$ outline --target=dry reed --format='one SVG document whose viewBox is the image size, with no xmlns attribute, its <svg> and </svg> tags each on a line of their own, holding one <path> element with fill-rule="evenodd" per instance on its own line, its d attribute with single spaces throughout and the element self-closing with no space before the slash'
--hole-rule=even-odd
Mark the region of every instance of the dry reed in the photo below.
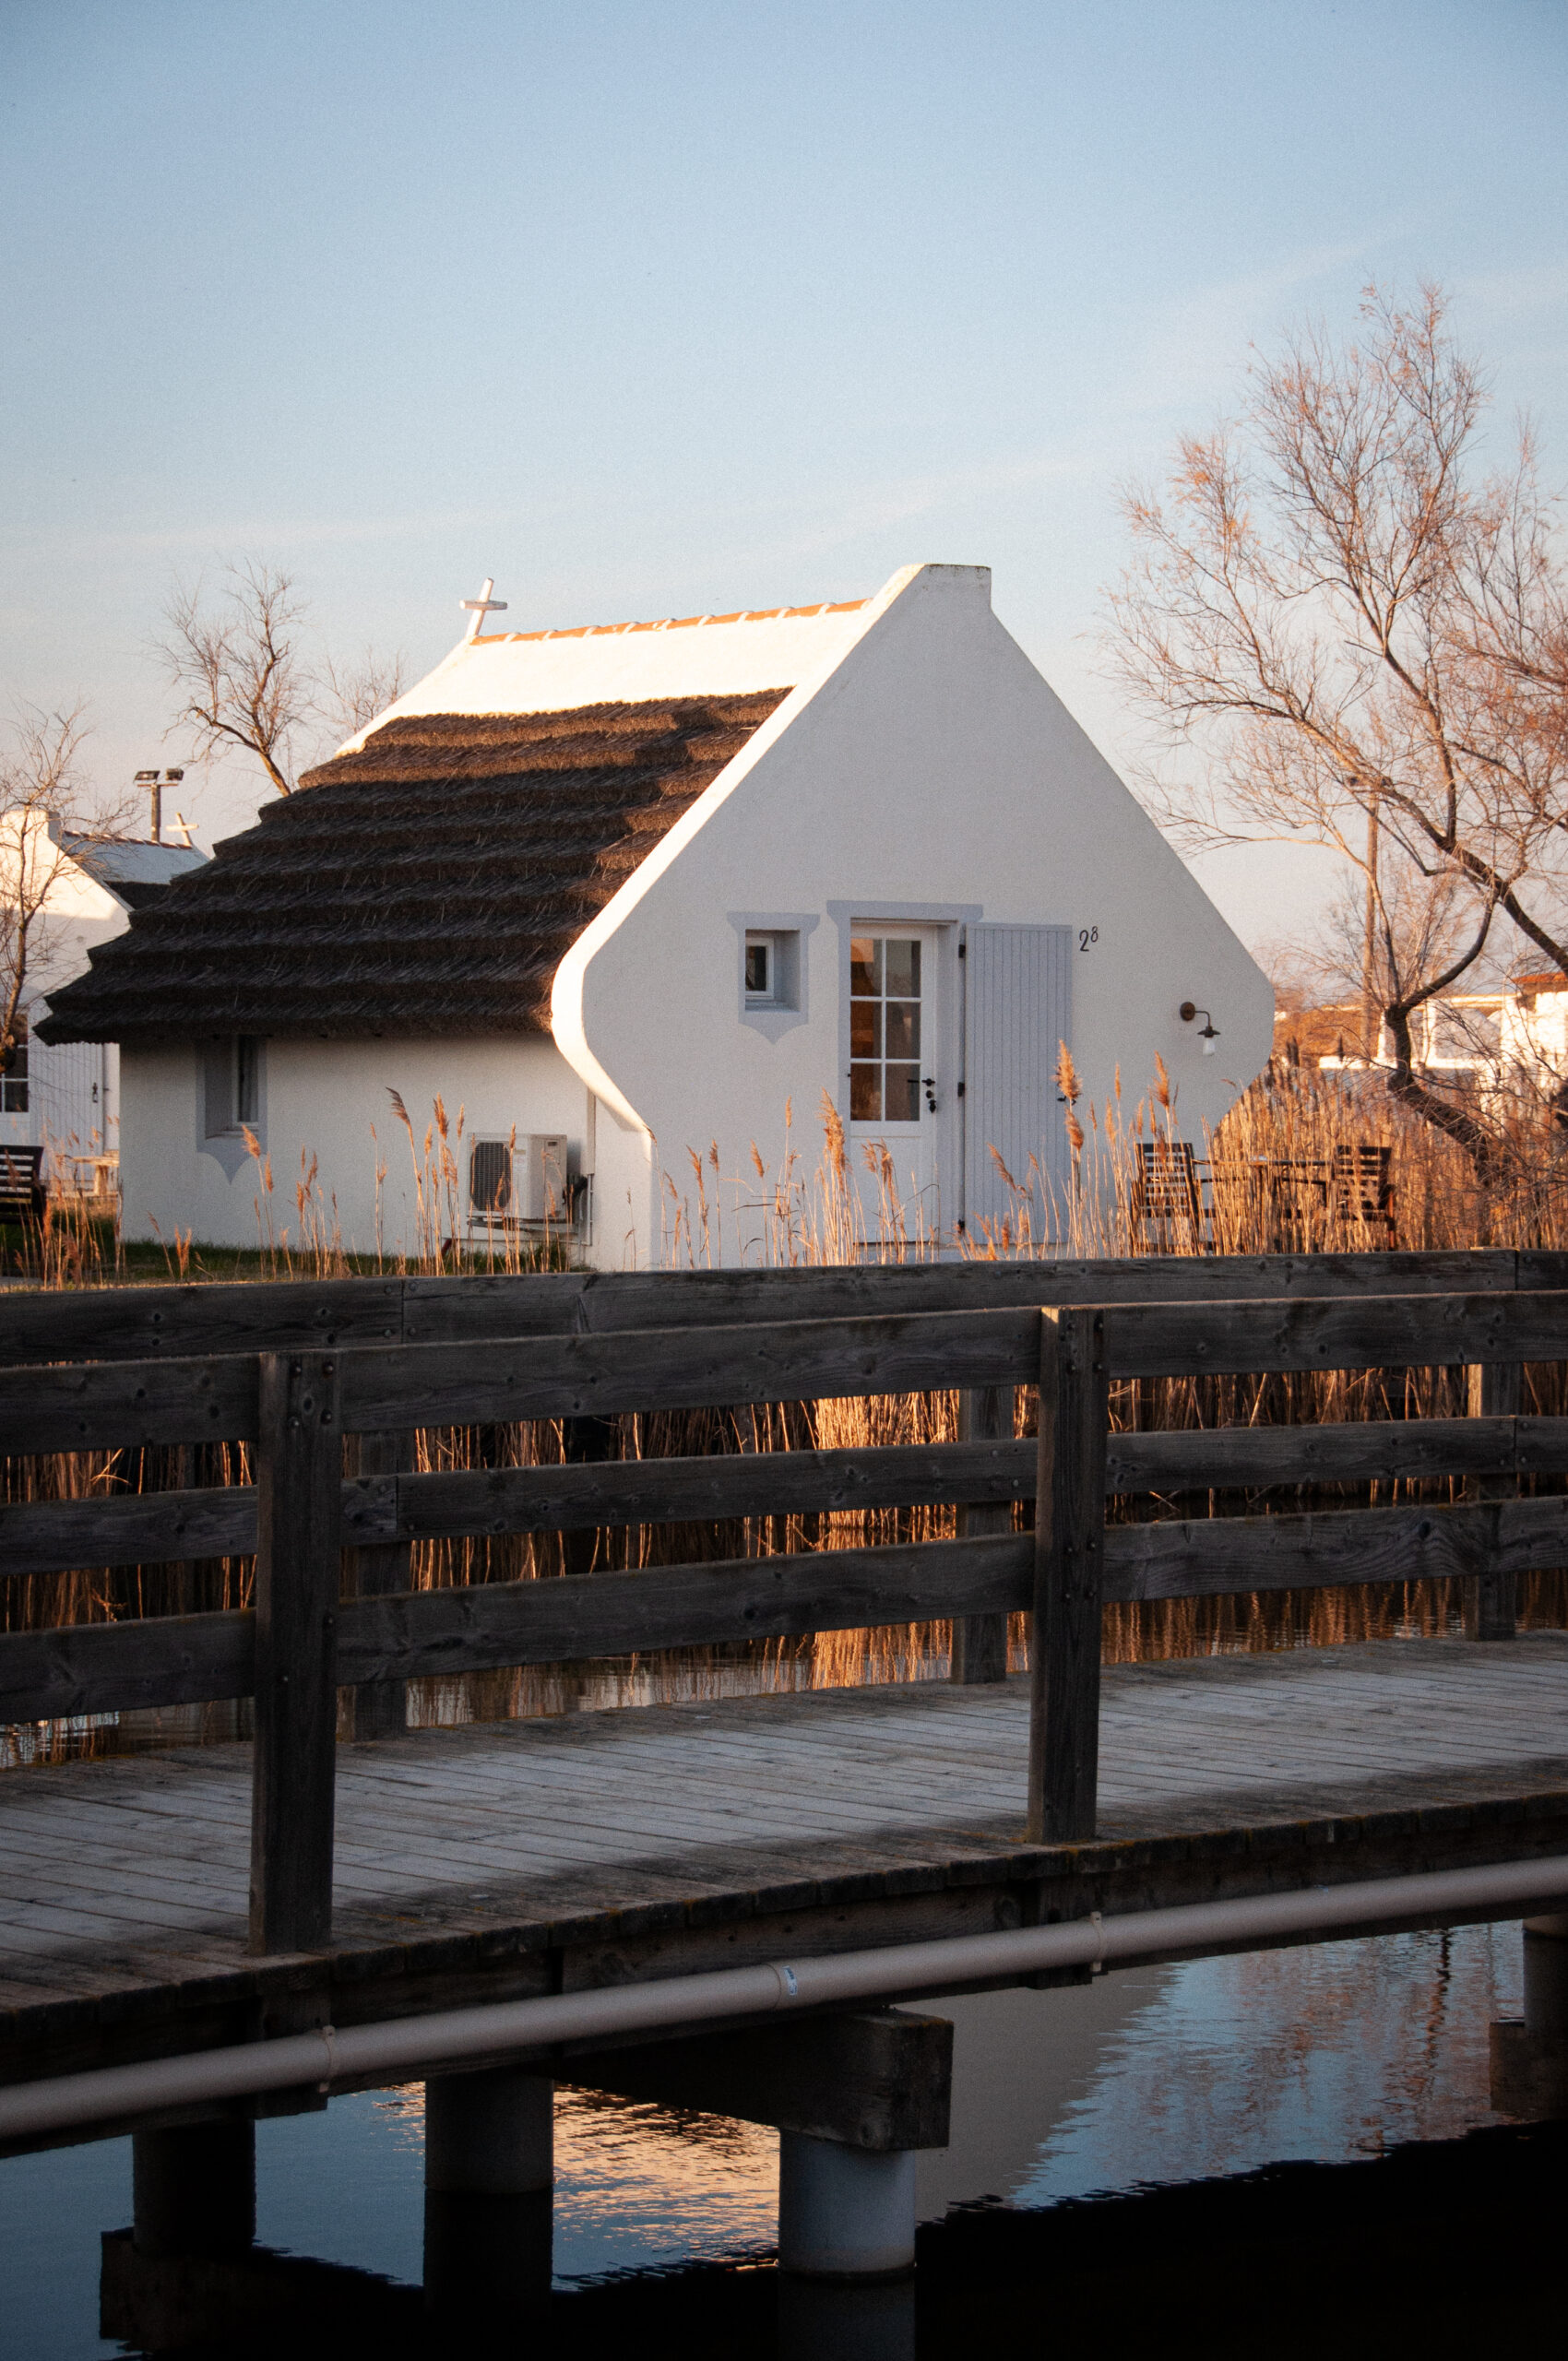
<svg viewBox="0 0 1568 2361">
<path fill-rule="evenodd" d="M 1568 1246 L 1553 1139 L 1515 1160 L 1508 1187 L 1483 1189 L 1454 1144 L 1400 1114 L 1372 1080 L 1277 1064 L 1242 1097 L 1198 1157 L 1182 1139 L 1175 1096 L 1162 1065 L 1137 1104 L 1088 1108 L 1064 1052 L 1063 1094 L 1074 1175 L 1068 1202 L 1052 1206 L 1039 1158 L 1011 1187 L 1012 1213 L 966 1249 L 975 1258 L 1359 1252 L 1381 1244 L 1424 1252 L 1478 1245 Z M 822 1151 L 811 1166 L 793 1145 L 792 1109 L 780 1165 L 770 1174 L 754 1146 L 746 1173 L 726 1180 L 716 1144 L 690 1153 L 690 1189 L 666 1180 L 663 1260 L 688 1268 L 721 1261 L 727 1227 L 773 1268 L 925 1258 L 938 1251 L 918 1195 L 906 1200 L 886 1145 L 865 1146 L 857 1170 L 837 1111 L 824 1099 Z M 945 1670 L 952 1631 L 942 1622 L 667 1654 L 588 1667 L 547 1667 L 414 1686 L 410 1718 L 422 1723 L 648 1700 L 924 1678 Z M 422 1587 L 942 1537 L 956 1529 L 952 1507 L 934 1506 L 422 1542 L 413 1551 L 413 1582 Z M 303 1157 L 291 1221 L 280 1219 L 271 1166 L 258 1146 L 258 1276 L 527 1268 L 565 1261 L 566 1235 L 535 1241 L 501 1230 L 477 1246 L 460 1238 L 462 1111 L 452 1121 L 439 1098 L 422 1133 L 395 1099 L 414 1172 L 418 1236 L 413 1252 L 350 1259 L 314 1158 Z M 1111 1662 L 1453 1631 L 1461 1614 L 1456 1584 L 1426 1582 L 1111 1608 L 1104 1655 Z M 1463 1414 L 1463 1371 L 1433 1369 L 1144 1381 L 1113 1389 L 1112 1425 L 1144 1430 Z M 594 1423 L 593 1455 L 624 1458 L 943 1442 L 957 1435 L 957 1394 L 936 1393 L 620 1418 Z M 248 1560 L 103 1571 L 22 1580 L 0 1591 L 0 1619 L 7 1629 L 240 1605 L 249 1596 Z M 12 1500 L 247 1480 L 244 1449 L 212 1446 L 199 1452 L 71 1454 L 5 1463 L 3 1497 Z M 422 1431 L 415 1456 L 421 1470 L 559 1464 L 584 1452 L 584 1436 L 568 1422 Z M 1446 1482 L 1182 1496 L 1116 1503 L 1113 1516 L 1230 1513 L 1457 1497 Z M 51 1287 L 110 1275 L 88 1221 L 51 1211 L 35 1275 Z M 1522 1626 L 1568 1621 L 1568 1579 L 1557 1572 L 1521 1584 Z M 1336 1152 L 1386 1148 L 1391 1206 L 1379 1202 L 1377 1182 L 1336 1181 Z M 1525 1408 L 1550 1415 L 1565 1407 L 1562 1370 L 1527 1370 Z M 170 1275 L 202 1275 L 187 1237 L 165 1247 Z M 1017 1390 L 1015 1430 L 1032 1431 L 1033 1395 Z M 1009 1634 L 1013 1667 L 1028 1660 L 1024 1618 Z"/>
</svg>

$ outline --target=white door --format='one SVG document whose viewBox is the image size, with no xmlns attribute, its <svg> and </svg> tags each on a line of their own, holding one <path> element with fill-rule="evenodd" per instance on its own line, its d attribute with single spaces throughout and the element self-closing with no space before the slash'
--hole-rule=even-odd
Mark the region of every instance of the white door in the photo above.
<svg viewBox="0 0 1568 2361">
<path fill-rule="evenodd" d="M 872 921 L 852 931 L 849 968 L 850 1096 L 850 1155 L 868 1241 L 933 1240 L 940 1232 L 938 1130 L 940 1112 L 937 1001 L 939 933 L 936 929 Z"/>
</svg>

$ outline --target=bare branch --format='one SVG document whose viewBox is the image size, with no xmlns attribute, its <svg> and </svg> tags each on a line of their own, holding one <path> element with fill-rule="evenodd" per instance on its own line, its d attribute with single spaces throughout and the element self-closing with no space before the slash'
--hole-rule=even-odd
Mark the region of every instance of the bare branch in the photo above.
<svg viewBox="0 0 1568 2361">
<path fill-rule="evenodd" d="M 175 584 L 164 611 L 167 631 L 154 649 L 181 701 L 175 725 L 190 734 L 193 761 L 208 763 L 241 752 L 259 763 L 276 791 L 292 794 L 302 769 L 345 739 L 356 735 L 400 695 L 404 686 L 404 658 L 382 658 L 368 647 L 358 663 L 339 665 L 328 655 L 315 662 L 301 645 L 308 611 L 291 575 L 254 557 L 226 565 L 223 587 L 213 595 L 202 581 Z"/>
<path fill-rule="evenodd" d="M 192 760 L 205 763 L 238 749 L 258 761 L 277 791 L 288 796 L 294 785 L 293 744 L 312 711 L 312 682 L 296 651 L 294 636 L 306 613 L 291 576 L 252 558 L 226 566 L 226 588 L 211 602 L 202 582 L 175 584 L 164 611 L 168 632 L 154 647 L 181 701 L 176 720 L 192 737 Z"/>
<path fill-rule="evenodd" d="M 356 664 L 339 664 L 329 655 L 323 658 L 316 685 L 316 710 L 337 742 L 355 737 L 401 696 L 407 684 L 403 652 L 384 658 L 368 646 Z"/>
<path fill-rule="evenodd" d="M 1383 930 L 1403 972 L 1386 977 L 1390 1027 L 1479 959 L 1499 911 L 1568 975 L 1568 590 L 1553 505 L 1542 493 L 1527 429 L 1509 469 L 1482 479 L 1475 447 L 1488 397 L 1482 373 L 1452 341 L 1442 291 L 1428 285 L 1410 306 L 1369 288 L 1360 339 L 1336 343 L 1321 326 L 1301 331 L 1255 370 L 1242 412 L 1205 436 L 1182 439 L 1164 489 L 1130 488 L 1123 499 L 1133 562 L 1107 596 L 1109 659 L 1156 730 L 1151 807 L 1188 844 L 1310 840 L 1332 849 L 1362 882 L 1369 915 L 1379 895 L 1375 846 L 1412 890 L 1419 880 L 1443 926 Z"/>
<path fill-rule="evenodd" d="M 89 733 L 84 700 L 51 713 L 24 704 L 15 707 L 0 762 L 0 1074 L 10 1071 L 16 1058 L 30 979 L 45 954 L 49 898 L 72 859 L 62 838 L 68 828 L 84 825 L 91 816 L 80 768 L 81 749 Z"/>
</svg>

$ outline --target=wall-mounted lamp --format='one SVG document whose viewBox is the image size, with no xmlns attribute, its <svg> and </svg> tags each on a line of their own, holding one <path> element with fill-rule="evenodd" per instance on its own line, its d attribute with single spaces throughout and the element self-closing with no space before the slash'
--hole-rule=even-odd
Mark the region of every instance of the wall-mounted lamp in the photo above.
<svg viewBox="0 0 1568 2361">
<path fill-rule="evenodd" d="M 1215 1042 L 1219 1037 L 1209 1012 L 1188 1001 L 1181 1004 L 1179 1014 L 1183 1023 L 1193 1023 L 1199 1014 L 1204 1016 L 1206 1023 L 1199 1033 L 1203 1043 L 1203 1055 L 1209 1056 L 1215 1054 Z"/>
</svg>

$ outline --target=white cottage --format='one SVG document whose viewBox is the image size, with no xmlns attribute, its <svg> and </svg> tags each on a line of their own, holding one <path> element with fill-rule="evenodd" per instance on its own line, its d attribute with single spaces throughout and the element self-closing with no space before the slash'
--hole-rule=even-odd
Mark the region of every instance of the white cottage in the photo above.
<svg viewBox="0 0 1568 2361">
<path fill-rule="evenodd" d="M 660 1259 L 674 1192 L 692 1196 L 691 1154 L 717 1145 L 720 1174 L 742 1184 L 725 1203 L 724 1259 L 760 1252 L 754 1164 L 775 1173 L 789 1144 L 814 1160 L 824 1093 L 843 1117 L 857 1173 L 868 1147 L 892 1175 L 905 1221 L 953 1246 L 1014 1209 L 996 1156 L 1021 1180 L 1037 1164 L 1037 1221 L 1050 1236 L 1050 1189 L 1066 1198 L 1066 1144 L 1054 1070 L 1068 1042 L 1089 1099 L 1108 1098 L 1118 1069 L 1140 1091 L 1163 1057 L 1189 1137 L 1218 1120 L 1270 1052 L 1271 987 L 1157 829 L 992 612 L 987 568 L 930 564 L 904 569 L 872 599 L 818 607 L 471 638 L 197 875 L 179 881 L 55 1003 L 47 1037 L 121 1043 L 123 1208 L 128 1234 L 191 1229 L 199 1240 L 254 1241 L 258 1173 L 245 1133 L 265 1145 L 283 1200 L 314 1157 L 348 1245 L 412 1244 L 418 1228 L 413 1165 L 389 1093 L 422 1132 L 437 1094 L 464 1121 L 460 1219 L 537 1216 L 551 1189 L 569 1198 L 586 1258 L 610 1267 Z"/>
<path fill-rule="evenodd" d="M 74 1177 L 89 1186 L 109 1179 L 118 1143 L 118 1054 L 113 1041 L 75 1037 L 53 1044 L 38 1035 L 51 1005 L 50 994 L 86 967 L 91 949 L 125 931 L 132 910 L 144 906 L 175 876 L 203 865 L 207 856 L 193 845 L 71 832 L 41 810 L 0 813 L 0 897 L 12 891 L 18 869 L 25 869 L 32 893 L 43 889 L 42 906 L 29 937 L 29 973 L 21 1006 L 23 1036 L 11 1069 L 0 1081 L 0 1146 L 42 1146 L 50 1166 L 74 1168 Z"/>
</svg>

